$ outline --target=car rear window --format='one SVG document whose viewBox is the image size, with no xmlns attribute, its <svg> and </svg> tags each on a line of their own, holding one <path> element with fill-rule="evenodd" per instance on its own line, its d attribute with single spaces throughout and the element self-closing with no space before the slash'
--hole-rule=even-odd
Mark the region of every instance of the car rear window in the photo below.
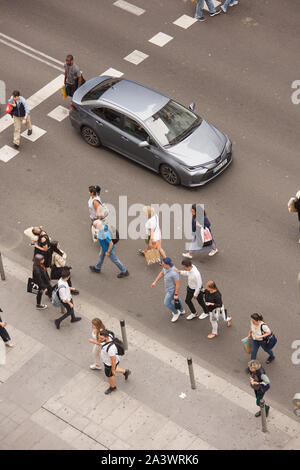
<svg viewBox="0 0 300 470">
<path fill-rule="evenodd" d="M 114 85 L 120 81 L 122 79 L 116 78 L 110 78 L 106 80 L 105 80 L 93 88 L 82 98 L 82 102 L 86 101 L 90 101 L 97 100 L 99 99 L 101 95 Z"/>
</svg>

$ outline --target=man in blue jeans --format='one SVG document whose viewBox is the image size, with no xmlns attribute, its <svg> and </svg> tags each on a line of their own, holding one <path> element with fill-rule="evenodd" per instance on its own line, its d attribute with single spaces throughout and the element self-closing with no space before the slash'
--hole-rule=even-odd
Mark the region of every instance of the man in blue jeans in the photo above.
<svg viewBox="0 0 300 470">
<path fill-rule="evenodd" d="M 109 257 L 112 262 L 119 268 L 121 272 L 117 276 L 118 278 L 122 278 L 130 275 L 125 266 L 123 265 L 114 252 L 114 244 L 112 240 L 112 236 L 109 230 L 107 225 L 103 225 L 103 223 L 99 221 L 95 221 L 94 224 L 95 228 L 98 229 L 98 241 L 100 245 L 101 249 L 98 262 L 95 266 L 90 266 L 90 269 L 92 272 L 99 273 L 101 272 L 101 268 L 104 261 L 105 257 Z"/>
<path fill-rule="evenodd" d="M 205 21 L 205 16 L 204 18 L 203 13 L 204 1 L 205 1 L 209 10 L 210 16 L 215 16 L 221 13 L 221 10 L 216 10 L 215 8 L 212 0 L 198 0 L 197 2 L 196 9 L 195 18 L 200 21 Z"/>
<path fill-rule="evenodd" d="M 166 293 L 164 301 L 164 305 L 171 310 L 172 314 L 171 322 L 176 322 L 181 314 L 185 314 L 182 302 L 178 294 L 180 285 L 179 274 L 175 271 L 174 266 L 170 258 L 167 257 L 162 260 L 163 269 L 153 282 L 151 287 L 154 288 L 159 280 L 164 277 L 165 289 Z M 178 308 L 172 303 L 173 299 L 175 303 L 179 303 Z"/>
</svg>

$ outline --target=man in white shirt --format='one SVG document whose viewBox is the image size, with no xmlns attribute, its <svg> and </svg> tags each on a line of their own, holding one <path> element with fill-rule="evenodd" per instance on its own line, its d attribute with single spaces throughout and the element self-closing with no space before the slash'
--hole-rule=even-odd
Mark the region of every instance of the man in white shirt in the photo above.
<svg viewBox="0 0 300 470">
<path fill-rule="evenodd" d="M 115 391 L 116 391 L 117 387 L 115 385 L 115 376 L 117 372 L 123 374 L 126 381 L 131 372 L 129 369 L 124 370 L 118 367 L 120 361 L 117 348 L 112 339 L 110 335 L 110 332 L 106 330 L 101 330 L 101 342 L 103 340 L 101 352 L 101 358 L 104 364 L 106 377 L 108 377 L 109 384 L 109 388 L 104 392 L 107 395 Z"/>
<path fill-rule="evenodd" d="M 59 329 L 61 321 L 62 321 L 69 316 L 71 316 L 71 323 L 81 321 L 81 317 L 76 317 L 74 311 L 74 307 L 72 299 L 70 287 L 68 281 L 70 278 L 70 270 L 67 268 L 63 268 L 61 277 L 58 281 L 58 295 L 61 301 L 67 312 L 59 318 L 55 320 L 55 324 L 57 329 Z"/>
<path fill-rule="evenodd" d="M 185 302 L 188 306 L 191 312 L 189 316 L 185 319 L 190 320 L 199 316 L 196 311 L 192 299 L 195 298 L 201 306 L 203 310 L 204 314 L 208 315 L 208 311 L 203 297 L 202 286 L 202 280 L 201 275 L 199 271 L 195 265 L 193 265 L 190 259 L 183 259 L 182 264 L 183 270 L 175 269 L 179 274 L 183 276 L 187 276 L 188 280 L 187 291 Z"/>
</svg>

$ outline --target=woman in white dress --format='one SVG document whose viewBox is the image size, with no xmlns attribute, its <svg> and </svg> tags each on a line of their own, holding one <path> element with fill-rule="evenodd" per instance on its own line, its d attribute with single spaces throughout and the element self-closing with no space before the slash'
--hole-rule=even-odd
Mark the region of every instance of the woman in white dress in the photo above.
<svg viewBox="0 0 300 470">
<path fill-rule="evenodd" d="M 145 206 L 143 210 L 147 216 L 147 221 L 145 225 L 146 231 L 146 235 L 145 240 L 147 245 L 145 250 L 139 250 L 139 254 L 143 254 L 148 250 L 155 248 L 158 250 L 163 259 L 166 258 L 166 254 L 162 247 L 161 238 L 161 231 L 159 225 L 159 218 L 151 206 Z"/>
</svg>

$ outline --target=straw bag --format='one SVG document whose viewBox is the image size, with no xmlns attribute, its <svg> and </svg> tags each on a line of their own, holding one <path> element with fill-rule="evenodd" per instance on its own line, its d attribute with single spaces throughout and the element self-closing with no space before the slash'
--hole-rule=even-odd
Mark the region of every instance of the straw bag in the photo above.
<svg viewBox="0 0 300 470">
<path fill-rule="evenodd" d="M 154 264 L 160 262 L 160 254 L 157 248 L 153 248 L 145 251 L 144 254 L 147 266 L 148 265 Z"/>
</svg>

